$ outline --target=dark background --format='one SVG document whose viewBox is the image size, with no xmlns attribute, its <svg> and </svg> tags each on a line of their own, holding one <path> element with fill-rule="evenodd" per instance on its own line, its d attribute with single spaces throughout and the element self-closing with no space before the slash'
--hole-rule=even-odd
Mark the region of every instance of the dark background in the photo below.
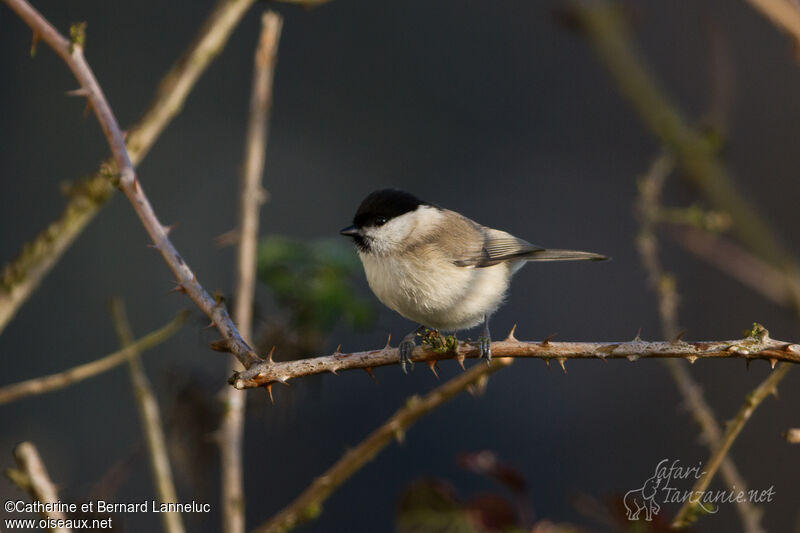
<svg viewBox="0 0 800 533">
<path fill-rule="evenodd" d="M 557 332 L 560 340 L 626 340 L 641 327 L 647 340 L 660 337 L 656 306 L 633 246 L 637 225 L 632 214 L 636 178 L 646 170 L 659 148 L 618 94 L 586 42 L 560 25 L 550 12 L 559 2 L 360 2 L 337 0 L 313 11 L 277 5 L 285 20 L 277 69 L 265 182 L 272 198 L 262 211 L 262 231 L 307 239 L 337 235 L 368 191 L 394 185 L 541 245 L 594 250 L 614 257 L 608 264 L 532 264 L 517 275 L 506 305 L 493 318 L 497 338 L 517 322 L 520 339 L 538 339 Z M 529 479 L 536 517 L 592 524 L 574 509 L 572 497 L 585 493 L 602 500 L 639 487 L 663 457 L 693 466 L 709 456 L 668 375 L 660 362 L 571 362 L 565 375 L 536 361 L 522 360 L 491 378 L 485 397 L 460 396 L 414 425 L 402 446 L 393 444 L 337 491 L 306 531 L 390 531 L 397 496 L 410 481 L 430 475 L 453 481 L 462 496 L 496 488 L 455 465 L 459 451 L 490 448 Z M 710 100 L 711 38 L 718 34 L 735 67 L 725 156 L 743 190 L 795 252 L 798 247 L 797 123 L 800 116 L 800 70 L 789 40 L 743 2 L 652 2 L 632 8 L 636 35 L 668 91 L 691 117 L 701 117 Z M 118 348 L 106 304 L 112 295 L 124 297 L 137 336 L 160 326 L 190 301 L 167 293 L 173 281 L 124 197 L 116 195 L 84 232 L 0 337 L 0 381 L 8 384 L 92 360 Z M 139 178 L 164 223 L 179 223 L 173 240 L 207 289 L 231 291 L 233 253 L 214 246 L 214 238 L 234 226 L 254 48 L 263 4 L 252 10 L 140 167 Z M 109 150 L 93 117 L 82 118 L 83 102 L 63 95 L 77 85 L 66 68 L 43 43 L 35 59 L 29 58 L 30 30 L 5 6 L 0 11 L 0 258 L 4 263 L 62 210 L 59 184 L 93 172 Z M 246 441 L 247 519 L 252 526 L 271 516 L 343 453 L 394 412 L 409 395 L 427 392 L 438 382 L 420 365 L 407 377 L 397 367 L 377 370 L 378 387 L 360 371 L 279 387 L 272 407 L 262 390 L 251 392 Z M 75 387 L 0 407 L 0 467 L 12 466 L 11 448 L 23 439 L 36 442 L 63 499 L 82 499 L 111 467 L 129 456 L 142 435 L 124 366 Z M 150 101 L 157 81 L 193 37 L 213 2 L 126 2 L 37 0 L 36 6 L 63 32 L 72 21 L 88 20 L 87 56 L 121 124 L 132 124 Z M 764 323 L 776 339 L 799 339 L 792 317 L 666 242 L 664 264 L 678 275 L 681 321 L 691 339 L 737 338 L 754 320 Z M 800 455 L 779 434 L 797 424 L 800 376 L 793 372 L 781 383 L 779 400 L 767 399 L 732 448 L 732 456 L 752 488 L 775 487 L 776 500 L 765 507 L 768 531 L 796 529 Z M 166 412 L 184 383 L 198 383 L 208 399 L 224 385 L 227 359 L 206 347 L 215 337 L 198 318 L 144 358 Z M 691 368 L 721 420 L 732 417 L 749 391 L 769 372 L 766 364 L 702 360 Z M 197 479 L 179 475 L 179 499 L 211 502 L 212 514 L 186 519 L 190 531 L 219 531 L 217 457 L 198 458 L 186 452 Z M 361 350 L 383 346 L 388 331 L 401 338 L 413 325 L 381 307 L 375 329 L 357 334 L 340 327 L 325 349 Z M 139 501 L 153 496 L 146 456 L 137 454 L 115 495 L 116 502 Z M 740 530 L 735 509 L 728 505 L 696 526 L 699 531 Z M 126 531 L 158 528 L 157 515 L 127 515 Z M 685 206 L 695 193 L 672 179 L 668 199 Z M 262 316 L 275 308 L 265 290 L 257 296 Z M 0 499 L 25 497 L 3 480 Z M 461 371 L 448 361 L 441 369 L 443 379 Z M 206 433 L 182 436 L 209 446 Z M 175 427 L 196 415 L 179 410 Z M 211 429 L 218 421 L 199 416 Z"/>
</svg>

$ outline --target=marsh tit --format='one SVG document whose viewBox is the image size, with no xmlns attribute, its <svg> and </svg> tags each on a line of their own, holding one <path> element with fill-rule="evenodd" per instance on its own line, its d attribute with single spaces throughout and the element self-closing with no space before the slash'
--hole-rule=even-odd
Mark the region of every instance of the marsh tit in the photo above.
<svg viewBox="0 0 800 533">
<path fill-rule="evenodd" d="M 528 261 L 605 260 L 606 256 L 590 252 L 541 248 L 506 232 L 483 226 L 458 213 L 424 201 L 409 193 L 394 189 L 383 189 L 369 194 L 362 202 L 353 219 L 353 225 L 341 230 L 340 234 L 353 239 L 370 287 L 380 301 L 403 316 L 420 324 L 420 328 L 405 337 L 399 347 L 400 362 L 404 373 L 414 347 L 417 334 L 425 328 L 456 332 L 484 323 L 482 333 L 478 340 L 480 356 L 490 362 L 491 355 L 488 319 L 502 302 L 513 275 Z"/>
</svg>

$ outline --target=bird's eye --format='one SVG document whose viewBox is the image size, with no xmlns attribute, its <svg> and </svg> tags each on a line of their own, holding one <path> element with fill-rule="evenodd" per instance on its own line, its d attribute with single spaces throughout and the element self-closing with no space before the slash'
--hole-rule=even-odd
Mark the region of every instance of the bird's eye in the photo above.
<svg viewBox="0 0 800 533">
<path fill-rule="evenodd" d="M 375 221 L 375 222 L 377 226 L 381 226 L 385 224 L 387 221 L 388 220 L 384 217 L 378 217 Z"/>
</svg>

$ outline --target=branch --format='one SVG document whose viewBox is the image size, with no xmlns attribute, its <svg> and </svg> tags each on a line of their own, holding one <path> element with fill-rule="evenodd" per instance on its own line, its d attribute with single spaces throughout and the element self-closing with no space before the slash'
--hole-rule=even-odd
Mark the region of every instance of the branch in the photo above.
<svg viewBox="0 0 800 533">
<path fill-rule="evenodd" d="M 342 457 L 286 507 L 267 522 L 258 527 L 253 533 L 274 533 L 287 531 L 308 520 L 315 518 L 321 511 L 322 503 L 331 493 L 374 457 L 393 440 L 402 441 L 408 428 L 423 416 L 488 375 L 512 363 L 513 359 L 494 357 L 490 365 L 479 364 L 441 385 L 423 397 L 413 396 L 408 399 L 405 406 L 399 410 L 381 426 L 371 433 L 365 440 L 345 453 Z"/>
<path fill-rule="evenodd" d="M 696 515 L 693 511 L 699 506 L 702 507 L 702 499 L 703 495 L 728 451 L 742 429 L 760 403 L 770 394 L 777 395 L 777 385 L 791 368 L 788 364 L 782 363 L 775 372 L 771 373 L 760 385 L 749 394 L 733 421 L 729 423 L 721 442 L 704 466 L 704 473 L 696 482 L 692 489 L 691 496 L 682 506 L 672 523 L 673 528 L 682 528 L 693 522 Z"/>
<path fill-rule="evenodd" d="M 147 443 L 156 492 L 161 503 L 178 503 L 157 400 L 143 367 L 140 353 L 133 348 L 133 337 L 123 304 L 119 299 L 115 299 L 110 303 L 116 331 L 122 346 L 129 351 L 128 363 L 134 395 Z M 175 512 L 160 513 L 164 528 L 167 533 L 185 533 L 180 513 Z"/>
<path fill-rule="evenodd" d="M 266 191 L 261 187 L 268 133 L 268 123 L 272 97 L 272 84 L 282 23 L 280 15 L 270 11 L 262 15 L 262 28 L 254 62 L 254 75 L 251 93 L 250 112 L 241 184 L 234 307 L 234 317 L 245 340 L 252 338 L 252 315 L 256 273 L 256 257 L 260 207 L 266 199 Z M 221 459 L 221 491 L 223 522 L 223 531 L 227 533 L 245 533 L 245 498 L 244 494 L 242 444 L 244 430 L 246 397 L 243 392 L 227 386 L 222 392 L 224 406 L 218 437 Z M 238 361 L 232 359 L 230 370 L 237 371 L 242 367 Z"/>
<path fill-rule="evenodd" d="M 118 185 L 129 200 L 157 249 L 176 277 L 178 290 L 187 294 L 197 306 L 206 313 L 220 332 L 224 340 L 216 343 L 216 349 L 232 352 L 246 368 L 262 360 L 242 338 L 222 302 L 215 301 L 204 289 L 168 237 L 169 228 L 160 223 L 137 178 L 119 127 L 97 81 L 83 56 L 82 47 L 83 38 L 80 27 L 71 41 L 59 34 L 57 30 L 24 0 L 4 0 L 8 5 L 57 53 L 73 72 L 92 108 L 108 141 L 119 175 Z"/>
<path fill-rule="evenodd" d="M 143 352 L 163 342 L 174 334 L 186 320 L 189 315 L 189 311 L 182 311 L 172 321 L 161 328 L 148 334 L 131 344 L 129 348 L 119 350 L 97 360 L 84 364 L 76 366 L 61 372 L 28 380 L 5 386 L 0 388 L 0 405 L 22 398 L 58 390 L 110 370 L 128 359 L 132 350 Z"/>
<path fill-rule="evenodd" d="M 622 95 L 627 99 L 642 121 L 676 157 L 692 184 L 702 191 L 715 208 L 727 212 L 732 218 L 733 230 L 742 241 L 756 253 L 774 265 L 784 265 L 790 261 L 783 247 L 769 226 L 737 189 L 728 171 L 718 158 L 714 144 L 701 132 L 692 128 L 684 115 L 658 85 L 656 79 L 632 39 L 629 28 L 619 7 L 609 2 L 575 3 L 567 14 L 594 48 L 600 60 L 616 83 Z"/>
<path fill-rule="evenodd" d="M 505 340 L 491 343 L 492 354 L 502 357 L 543 359 L 549 366 L 550 360 L 556 360 L 564 369 L 565 361 L 573 359 L 626 359 L 633 361 L 641 359 L 681 358 L 693 362 L 699 359 L 723 359 L 766 360 L 773 366 L 778 362 L 800 363 L 800 345 L 770 338 L 766 329 L 758 326 L 751 336 L 737 340 L 684 342 L 680 340 L 649 342 L 637 338 L 629 342 L 582 342 L 520 341 L 513 337 L 513 330 Z M 349 353 L 336 353 L 332 355 L 291 361 L 279 362 L 268 361 L 232 376 L 230 382 L 235 388 L 240 389 L 268 386 L 277 382 L 285 383 L 295 378 L 328 372 L 335 373 L 345 370 L 362 369 L 370 372 L 376 367 L 399 364 L 398 349 L 389 347 L 388 343 L 383 349 Z M 411 355 L 411 361 L 432 363 L 438 361 L 452 359 L 462 362 L 466 358 L 476 358 L 480 355 L 477 345 L 460 341 L 457 350 L 449 352 L 438 352 L 424 346 L 416 348 Z"/>
<path fill-rule="evenodd" d="M 703 230 L 687 226 L 673 226 L 668 233 L 680 246 L 695 256 L 760 294 L 764 298 L 780 306 L 791 308 L 800 306 L 800 281 L 789 273 L 773 266 L 728 240 Z"/>
<path fill-rule="evenodd" d="M 59 500 L 56 488 L 52 482 L 34 444 L 30 442 L 22 442 L 14 448 L 14 454 L 19 470 L 10 469 L 5 472 L 10 480 L 21 489 L 29 493 L 35 500 L 44 504 L 58 504 Z M 62 521 L 66 522 L 66 515 L 57 507 L 50 511 L 44 509 L 40 510 L 40 516 L 45 519 Z M 65 527 L 51 527 L 48 531 L 59 533 L 68 533 L 72 530 Z"/>
<path fill-rule="evenodd" d="M 30 296 L 76 238 L 113 193 L 113 161 L 107 161 L 97 173 L 66 188 L 67 204 L 61 216 L 27 244 L 16 258 L 4 266 L 0 275 L 0 334 L 22 305 Z M 219 0 L 192 44 L 160 82 L 155 99 L 136 125 L 129 129 L 127 145 L 132 163 L 138 165 L 167 125 L 180 111 L 189 93 L 200 76 L 225 45 L 232 31 L 255 0 Z"/>
<path fill-rule="evenodd" d="M 640 259 L 648 275 L 649 284 L 657 295 L 662 334 L 667 338 L 676 338 L 679 334 L 677 306 L 678 297 L 674 275 L 664 271 L 659 255 L 656 228 L 661 210 L 661 195 L 664 183 L 674 166 L 673 158 L 663 153 L 657 159 L 640 183 L 636 211 L 641 223 L 640 231 L 636 241 Z M 685 402 L 688 409 L 701 430 L 705 442 L 712 451 L 722 442 L 722 432 L 711 408 L 703 397 L 702 389 L 682 362 L 672 359 L 663 360 Z M 762 512 L 748 500 L 737 501 L 737 509 L 743 524 L 744 531 L 748 533 L 764 533 L 760 523 Z M 747 493 L 747 486 L 731 457 L 725 456 L 719 466 L 727 487 L 736 487 Z"/>
<path fill-rule="evenodd" d="M 800 47 L 800 10 L 797 5 L 788 0 L 747 0 L 749 4 L 768 18 L 777 26 L 789 34 L 794 40 L 795 47 Z"/>
</svg>

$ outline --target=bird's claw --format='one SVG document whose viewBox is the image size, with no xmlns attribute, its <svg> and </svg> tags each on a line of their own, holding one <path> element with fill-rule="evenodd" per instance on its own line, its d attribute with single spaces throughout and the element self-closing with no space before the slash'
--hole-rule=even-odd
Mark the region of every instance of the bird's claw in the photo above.
<svg viewBox="0 0 800 533">
<path fill-rule="evenodd" d="M 407 366 L 413 370 L 413 363 L 411 359 L 411 355 L 416 346 L 414 336 L 408 336 L 402 340 L 398 348 L 400 365 L 404 374 L 408 374 Z"/>
</svg>

